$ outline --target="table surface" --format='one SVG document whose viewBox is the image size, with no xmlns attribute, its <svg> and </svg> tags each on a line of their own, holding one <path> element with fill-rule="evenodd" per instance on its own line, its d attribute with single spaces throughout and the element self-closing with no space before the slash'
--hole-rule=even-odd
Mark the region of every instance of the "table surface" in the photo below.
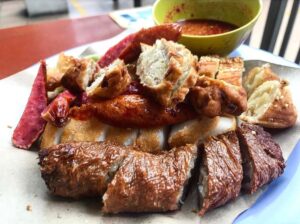
<svg viewBox="0 0 300 224">
<path fill-rule="evenodd" d="M 40 60 L 65 50 L 85 44 L 109 38 L 121 32 L 123 29 L 118 26 L 108 15 L 98 15 L 100 16 L 95 16 L 77 19 L 66 19 L 43 23 L 4 29 L 0 29 L 0 79 L 4 78 L 28 67 L 36 63 Z"/>
</svg>

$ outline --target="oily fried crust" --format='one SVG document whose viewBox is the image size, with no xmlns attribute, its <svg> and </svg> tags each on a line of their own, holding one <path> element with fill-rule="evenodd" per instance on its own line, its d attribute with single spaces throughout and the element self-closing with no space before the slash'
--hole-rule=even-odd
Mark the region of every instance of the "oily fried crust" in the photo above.
<svg viewBox="0 0 300 224">
<path fill-rule="evenodd" d="M 206 191 L 202 197 L 202 207 L 198 214 L 202 216 L 210 209 L 218 207 L 235 198 L 239 196 L 243 176 L 242 163 L 238 139 L 234 131 L 232 131 L 225 134 L 214 137 L 210 137 L 205 141 L 204 145 L 202 161 L 202 165 L 206 171 L 207 177 L 200 176 L 200 181 L 203 181 L 203 178 L 207 178 L 204 184 L 206 184 Z"/>
<path fill-rule="evenodd" d="M 226 114 L 238 116 L 247 109 L 247 96 L 246 92 L 243 87 L 240 87 L 229 84 L 221 80 L 216 80 L 208 77 L 202 76 L 199 77 L 195 87 L 191 89 L 190 99 L 194 107 L 198 113 L 209 117 L 220 116 L 218 115 Z"/>
<path fill-rule="evenodd" d="M 40 151 L 39 154 L 41 174 L 47 186 L 52 194 L 59 196 L 72 198 L 91 197 L 98 197 L 104 194 L 108 184 L 127 154 L 129 150 L 125 147 L 103 142 L 79 142 L 75 143 L 60 144 Z"/>
<path fill-rule="evenodd" d="M 247 123 L 242 123 L 238 130 L 238 135 L 240 140 L 241 150 L 243 157 L 244 174 L 248 174 L 244 177 L 243 184 L 243 190 L 248 193 L 252 193 L 257 192 L 258 188 L 266 184 L 272 180 L 275 179 L 283 173 L 285 167 L 284 160 L 280 146 L 274 141 L 272 137 L 269 133 L 264 131 L 262 127 L 255 125 Z"/>
<path fill-rule="evenodd" d="M 297 118 L 297 111 L 293 103 L 292 97 L 289 88 L 287 84 L 284 84 L 285 80 L 281 82 L 280 91 L 280 95 L 279 99 L 275 99 L 273 103 L 272 104 L 262 116 L 258 119 L 257 124 L 259 124 L 265 127 L 272 128 L 286 128 L 295 125 Z"/>
<path fill-rule="evenodd" d="M 197 150 L 196 146 L 190 145 L 185 146 L 173 149 L 169 152 L 158 155 L 154 155 L 141 152 L 135 152 L 133 156 L 128 156 L 110 184 L 109 184 L 106 192 L 103 197 L 103 201 L 104 205 L 102 211 L 106 213 L 135 212 L 162 212 L 176 210 L 180 207 L 180 201 L 184 187 L 186 186 L 197 156 Z"/>
<path fill-rule="evenodd" d="M 143 29 L 138 32 L 134 35 L 133 40 L 124 48 L 120 54 L 119 58 L 124 60 L 126 64 L 135 61 L 138 57 L 141 52 L 141 48 L 140 44 L 142 43 L 150 45 L 153 45 L 157 39 L 161 39 L 163 38 L 167 40 L 177 41 L 181 34 L 181 27 L 175 24 L 165 24 L 163 25 L 162 25 L 151 27 L 147 29 Z"/>
<path fill-rule="evenodd" d="M 189 106 L 185 104 L 178 105 L 175 109 L 164 108 L 152 101 L 152 100 L 139 95 L 131 94 L 133 95 L 122 95 L 117 97 L 113 99 L 102 101 L 98 101 L 93 103 L 89 103 L 80 107 L 74 107 L 71 111 L 71 116 L 72 116 L 78 119 L 83 119 L 90 114 L 94 115 L 103 122 L 120 127 L 140 127 L 144 128 L 157 127 L 179 123 L 196 117 L 196 114 L 193 109 Z"/>
</svg>

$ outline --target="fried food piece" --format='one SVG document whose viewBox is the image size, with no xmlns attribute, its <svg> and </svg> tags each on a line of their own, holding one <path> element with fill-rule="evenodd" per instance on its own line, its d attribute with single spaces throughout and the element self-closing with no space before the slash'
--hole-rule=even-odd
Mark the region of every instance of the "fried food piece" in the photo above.
<svg viewBox="0 0 300 224">
<path fill-rule="evenodd" d="M 100 72 L 95 76 L 95 80 L 87 89 L 87 94 L 89 97 L 98 98 L 113 98 L 121 94 L 126 91 L 128 87 L 131 82 L 131 77 L 129 74 L 126 66 L 122 60 L 117 59 L 111 64 L 107 67 L 100 69 Z"/>
<path fill-rule="evenodd" d="M 195 118 L 196 114 L 193 109 L 189 106 L 185 104 L 180 104 L 174 109 L 167 108 L 163 108 L 151 100 L 139 95 L 131 94 L 133 95 L 122 95 L 110 100 L 100 101 L 83 105 L 80 107 L 73 107 L 71 111 L 71 116 L 79 118 L 83 117 L 87 117 L 92 115 L 95 116 L 103 122 L 120 127 L 139 127 L 144 128 L 159 127 L 179 123 L 191 119 Z"/>
<path fill-rule="evenodd" d="M 140 129 L 139 132 L 138 136 L 134 143 L 134 146 L 136 150 L 145 152 L 154 153 L 158 153 L 166 149 L 167 141 L 167 139 L 168 127 L 161 127 L 157 128 Z"/>
<path fill-rule="evenodd" d="M 72 143 L 60 144 L 47 149 L 44 149 L 39 152 L 40 166 L 42 177 L 51 193 L 55 195 L 70 198 L 93 197 L 98 197 L 103 195 L 107 188 L 107 186 L 121 165 L 123 161 L 129 152 L 128 148 L 105 142 L 78 142 L 76 143 Z"/>
<path fill-rule="evenodd" d="M 119 58 L 124 60 L 126 64 L 134 61 L 137 60 L 141 52 L 141 43 L 149 45 L 153 45 L 156 41 L 156 40 L 163 39 L 174 41 L 177 41 L 181 35 L 181 28 L 179 25 L 175 24 L 165 24 L 157 26 L 156 26 L 145 29 L 142 29 L 135 34 L 132 39 L 121 52 L 119 56 Z"/>
<path fill-rule="evenodd" d="M 65 73 L 70 67 L 74 67 L 78 61 L 79 60 L 71 56 L 67 56 L 63 53 L 60 53 L 58 59 L 56 67 L 53 68 L 47 67 L 47 89 L 48 91 L 52 91 L 58 87 L 61 86 L 61 79 Z"/>
<path fill-rule="evenodd" d="M 207 76 L 211 78 L 215 78 L 216 75 L 219 69 L 220 58 L 216 57 L 208 56 L 202 56 L 199 61 L 198 66 L 198 73 L 199 75 L 203 75 Z"/>
<path fill-rule="evenodd" d="M 243 81 L 243 85 L 247 92 L 249 98 L 256 89 L 262 84 L 267 81 L 270 81 L 275 80 L 280 81 L 280 79 L 271 69 L 269 64 L 266 64 L 261 67 L 256 67 L 250 70 L 248 74 L 245 77 Z"/>
<path fill-rule="evenodd" d="M 232 131 L 225 134 L 214 137 L 208 137 L 204 143 L 204 146 L 200 170 L 200 173 L 198 185 L 198 192 L 200 196 L 200 208 L 199 215 L 202 216 L 209 210 L 220 206 L 238 197 L 241 187 L 243 175 L 242 163 L 238 139 L 234 131 Z"/>
<path fill-rule="evenodd" d="M 262 127 L 255 125 L 247 123 L 242 123 L 238 130 L 238 134 L 240 142 L 243 164 L 243 170 L 244 176 L 243 180 L 242 187 L 244 191 L 251 194 L 255 192 L 262 186 L 266 184 L 280 176 L 283 172 L 285 167 L 284 160 L 280 146 L 274 141 L 272 137 L 268 132 L 264 131 Z"/>
<path fill-rule="evenodd" d="M 136 73 L 142 84 L 155 99 L 163 106 L 173 106 L 183 101 L 190 88 L 195 85 L 197 78 L 197 59 L 191 53 L 191 52 L 182 45 L 171 41 L 166 41 L 164 38 L 156 41 L 153 46 L 146 45 L 142 44 L 142 52 L 139 57 L 137 64 L 137 68 Z"/>
<path fill-rule="evenodd" d="M 228 83 L 224 81 L 220 80 L 213 79 L 205 76 L 200 76 L 195 86 L 191 90 L 190 98 L 193 105 L 195 109 L 200 115 L 204 115 L 210 117 L 218 116 L 224 114 L 233 115 L 238 116 L 247 109 L 247 96 L 246 92 L 243 87 L 239 87 Z"/>
<path fill-rule="evenodd" d="M 106 192 L 103 197 L 103 212 L 108 213 L 133 212 L 160 212 L 171 211 L 179 209 L 184 190 L 187 185 L 191 175 L 191 172 L 194 167 L 197 155 L 197 147 L 192 145 L 186 145 L 186 146 L 175 148 L 168 152 L 157 155 L 150 154 L 142 152 L 136 152 L 127 157 L 109 185 Z"/>
<path fill-rule="evenodd" d="M 243 121 L 250 122 L 248 123 L 258 124 L 264 127 L 273 128 L 285 128 L 293 126 L 296 122 L 297 118 L 297 111 L 293 103 L 290 91 L 288 85 L 287 81 L 281 81 L 274 80 L 270 81 L 267 81 L 257 87 L 248 100 L 248 107 L 247 111 L 243 113 L 240 117 Z"/>
<path fill-rule="evenodd" d="M 60 143 L 74 142 L 89 141 L 100 141 L 104 139 L 107 126 L 96 118 L 91 118 L 87 120 L 79 120 L 73 119 L 71 118 L 70 120 L 65 126 L 62 132 Z"/>
<path fill-rule="evenodd" d="M 95 76 L 99 71 L 99 69 L 100 69 L 98 65 L 94 60 L 85 58 L 83 59 L 76 59 L 76 64 L 68 68 L 61 79 L 61 82 L 64 87 L 69 90 L 75 93 L 79 93 L 85 91 L 87 87 L 92 80 L 94 80 Z"/>
<path fill-rule="evenodd" d="M 244 70 L 244 64 L 243 59 L 239 57 L 234 57 L 236 58 L 221 58 L 220 60 L 218 73 L 216 78 L 220 80 L 222 80 L 230 84 L 237 86 L 242 87 L 242 74 Z"/>
<path fill-rule="evenodd" d="M 105 141 L 109 141 L 115 143 L 126 146 L 132 145 L 135 141 L 137 137 L 138 133 L 138 129 L 132 128 L 121 128 L 112 126 L 108 126 L 105 138 Z"/>
<path fill-rule="evenodd" d="M 45 127 L 44 131 L 42 134 L 41 139 L 40 148 L 43 149 L 51 147 L 60 143 L 61 136 L 62 132 L 63 129 L 57 127 L 50 122 L 47 122 L 46 126 Z"/>
<path fill-rule="evenodd" d="M 210 136 L 214 136 L 225 133 L 230 131 L 234 131 L 236 128 L 236 121 L 235 117 L 223 117 L 217 116 L 212 118 L 204 117 L 199 118 L 188 121 L 172 126 L 168 141 L 170 147 L 177 147 L 182 146 L 188 144 L 193 144 L 200 145 L 206 138 Z"/>
<path fill-rule="evenodd" d="M 264 127 L 273 128 L 285 128 L 293 126 L 296 122 L 297 118 L 297 111 L 293 103 L 291 95 L 288 84 L 288 82 L 284 80 L 280 80 L 279 76 L 273 73 L 269 65 L 268 64 L 261 67 L 257 67 L 252 69 L 246 77 L 243 84 L 248 92 L 248 107 L 247 111 L 243 113 L 240 117 L 244 121 L 255 124 L 258 124 Z"/>
</svg>

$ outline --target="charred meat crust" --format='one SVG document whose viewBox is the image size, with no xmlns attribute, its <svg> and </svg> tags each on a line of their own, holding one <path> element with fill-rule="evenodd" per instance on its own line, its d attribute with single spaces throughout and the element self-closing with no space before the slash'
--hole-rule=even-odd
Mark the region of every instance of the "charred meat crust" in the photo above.
<svg viewBox="0 0 300 224">
<path fill-rule="evenodd" d="M 241 157 L 239 149 L 239 145 L 237 137 L 234 131 L 232 131 L 216 137 L 209 137 L 205 142 L 203 148 L 198 188 L 198 192 L 200 197 L 200 205 L 201 209 L 198 214 L 202 216 L 209 210 L 222 205 L 238 196 L 240 191 L 243 176 L 242 171 Z"/>
<path fill-rule="evenodd" d="M 272 137 L 269 133 L 264 131 L 262 127 L 255 125 L 247 123 L 242 123 L 238 130 L 238 134 L 240 142 L 242 155 L 243 155 L 243 167 L 245 176 L 243 180 L 243 190 L 247 193 L 252 193 L 257 192 L 258 188 L 268 183 L 272 180 L 277 178 L 283 173 L 285 166 L 280 146 L 274 141 Z"/>
</svg>

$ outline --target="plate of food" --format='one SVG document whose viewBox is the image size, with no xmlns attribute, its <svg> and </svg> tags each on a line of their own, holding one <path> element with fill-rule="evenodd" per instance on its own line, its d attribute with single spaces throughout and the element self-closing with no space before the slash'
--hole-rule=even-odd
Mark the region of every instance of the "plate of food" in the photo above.
<svg viewBox="0 0 300 224">
<path fill-rule="evenodd" d="M 1 219 L 8 223 L 82 223 L 231 223 L 241 213 L 251 207 L 259 196 L 271 190 L 276 191 L 276 186 L 285 181 L 285 170 L 293 174 L 296 169 L 286 161 L 299 139 L 300 127 L 296 109 L 300 107 L 297 91 L 299 69 L 258 61 L 246 61 L 241 57 L 223 57 L 215 55 L 196 56 L 180 41 L 182 29 L 178 24 L 164 24 L 128 34 L 124 33 L 113 39 L 90 45 L 98 55 L 81 54 L 85 47 L 57 55 L 0 82 L 1 103 L 6 106 L 2 109 L 1 124 L 1 151 L 0 164 L 2 172 L 0 188 L 0 210 L 4 211 Z"/>
</svg>

